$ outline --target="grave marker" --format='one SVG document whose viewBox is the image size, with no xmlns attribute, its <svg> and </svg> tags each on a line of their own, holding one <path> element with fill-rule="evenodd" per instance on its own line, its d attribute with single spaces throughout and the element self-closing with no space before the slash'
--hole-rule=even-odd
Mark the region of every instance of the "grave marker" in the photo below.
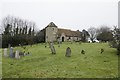
<svg viewBox="0 0 120 80">
<path fill-rule="evenodd" d="M 58 42 L 58 47 L 60 47 L 60 39 Z"/>
<path fill-rule="evenodd" d="M 81 54 L 85 54 L 85 51 L 83 50 L 82 49 Z"/>
<path fill-rule="evenodd" d="M 56 51 L 54 47 L 52 41 L 50 44 L 50 47 L 52 54 L 56 54 Z"/>
<path fill-rule="evenodd" d="M 7 52 L 7 48 L 5 48 L 4 51 L 4 57 L 7 57 L 8 56 Z"/>
<path fill-rule="evenodd" d="M 104 51 L 104 49 L 101 49 L 101 53 L 105 52 Z"/>
<path fill-rule="evenodd" d="M 20 59 L 19 53 L 18 49 L 15 54 L 15 58 L 18 59 Z"/>
<path fill-rule="evenodd" d="M 14 47 L 10 47 L 10 58 L 13 58 L 14 57 L 13 48 Z"/>
<path fill-rule="evenodd" d="M 71 50 L 69 46 L 66 50 L 66 55 L 64 56 L 68 57 L 71 57 Z"/>
</svg>

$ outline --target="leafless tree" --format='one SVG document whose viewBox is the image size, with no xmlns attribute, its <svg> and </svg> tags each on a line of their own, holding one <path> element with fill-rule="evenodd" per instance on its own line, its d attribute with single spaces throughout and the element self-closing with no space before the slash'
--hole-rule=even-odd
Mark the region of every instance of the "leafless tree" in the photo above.
<svg viewBox="0 0 120 80">
<path fill-rule="evenodd" d="M 95 27 L 91 27 L 88 29 L 88 33 L 89 31 L 91 41 L 93 42 L 97 35 L 97 29 Z"/>
<path fill-rule="evenodd" d="M 10 16 L 6 16 L 8 17 L 3 18 L 2 23 L 0 30 L 2 30 L 4 31 L 0 31 L 1 32 L 2 32 L 3 36 L 4 40 L 3 38 L 4 42 L 7 42 L 4 44 L 8 43 L 6 44 L 10 43 L 15 44 L 15 45 L 19 43 L 20 44 L 21 43 L 25 44 L 23 43 L 27 44 L 35 42 L 33 41 L 34 39 L 34 34 L 36 26 L 35 22 L 22 19 L 21 19 L 18 17 Z M 9 40 L 8 39 L 11 39 L 11 41 Z M 13 38 L 14 41 L 12 41 Z M 31 42 L 28 41 L 31 40 Z M 8 37 L 9 35 L 9 38 Z"/>
</svg>

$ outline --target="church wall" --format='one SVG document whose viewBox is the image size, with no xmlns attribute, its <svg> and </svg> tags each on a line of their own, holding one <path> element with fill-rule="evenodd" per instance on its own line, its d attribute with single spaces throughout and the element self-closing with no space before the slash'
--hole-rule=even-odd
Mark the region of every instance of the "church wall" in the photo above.
<svg viewBox="0 0 120 80">
<path fill-rule="evenodd" d="M 47 27 L 46 30 L 46 42 L 57 41 L 57 33 L 58 29 L 55 27 Z"/>
</svg>

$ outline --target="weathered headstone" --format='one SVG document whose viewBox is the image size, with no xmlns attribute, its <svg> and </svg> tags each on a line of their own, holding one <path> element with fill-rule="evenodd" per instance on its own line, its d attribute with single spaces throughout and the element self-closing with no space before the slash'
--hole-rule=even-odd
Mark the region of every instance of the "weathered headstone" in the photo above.
<svg viewBox="0 0 120 80">
<path fill-rule="evenodd" d="M 52 42 L 50 43 L 50 47 L 52 54 L 56 54 L 56 51 Z"/>
<path fill-rule="evenodd" d="M 58 47 L 60 47 L 60 43 L 61 43 L 59 38 L 58 41 Z"/>
<path fill-rule="evenodd" d="M 101 53 L 105 52 L 104 51 L 104 49 L 101 49 Z"/>
<path fill-rule="evenodd" d="M 7 57 L 8 56 L 7 52 L 7 48 L 5 48 L 4 51 L 4 57 Z"/>
<path fill-rule="evenodd" d="M 64 56 L 69 57 L 71 56 L 71 50 L 69 46 L 66 50 L 66 55 Z"/>
<path fill-rule="evenodd" d="M 15 54 L 15 58 L 18 59 L 20 59 L 19 53 L 18 49 Z"/>
<path fill-rule="evenodd" d="M 10 47 L 10 57 L 13 58 L 14 57 L 13 48 L 14 47 Z"/>
<path fill-rule="evenodd" d="M 82 49 L 81 54 L 85 54 L 85 51 L 83 50 Z"/>
</svg>

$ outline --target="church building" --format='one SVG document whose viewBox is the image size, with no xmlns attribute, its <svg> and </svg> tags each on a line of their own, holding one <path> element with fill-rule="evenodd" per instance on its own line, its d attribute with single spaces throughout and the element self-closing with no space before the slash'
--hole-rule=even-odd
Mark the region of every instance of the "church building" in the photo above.
<svg viewBox="0 0 120 80">
<path fill-rule="evenodd" d="M 58 41 L 59 40 L 63 42 L 66 41 L 80 41 L 81 39 L 81 35 L 82 35 L 80 31 L 78 31 L 80 30 L 74 31 L 67 29 L 62 29 L 57 27 L 59 26 L 57 26 L 52 22 L 50 23 L 42 30 L 40 31 L 44 31 L 44 34 L 45 42 L 51 42 Z"/>
</svg>

